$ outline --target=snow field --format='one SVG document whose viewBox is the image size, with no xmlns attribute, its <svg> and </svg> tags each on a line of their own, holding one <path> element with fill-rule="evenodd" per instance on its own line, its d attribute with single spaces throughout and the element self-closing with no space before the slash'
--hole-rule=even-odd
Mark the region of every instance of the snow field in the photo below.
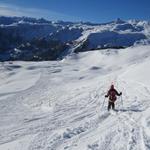
<svg viewBox="0 0 150 150">
<path fill-rule="evenodd" d="M 125 49 L 117 50 L 114 49 L 73 54 L 61 61 L 45 62 L 13 62 L 13 64 L 7 63 L 9 62 L 1 63 L 0 76 L 0 127 L 0 150 L 64 150 L 148 150 L 150 146 L 150 89 L 149 85 L 150 81 L 149 77 L 150 73 L 149 69 L 150 63 L 149 59 L 150 55 L 150 46 L 139 46 Z M 107 99 L 103 98 L 112 82 L 114 83 L 117 90 L 123 92 L 122 100 L 118 98 L 116 105 L 117 112 L 107 112 Z"/>
</svg>

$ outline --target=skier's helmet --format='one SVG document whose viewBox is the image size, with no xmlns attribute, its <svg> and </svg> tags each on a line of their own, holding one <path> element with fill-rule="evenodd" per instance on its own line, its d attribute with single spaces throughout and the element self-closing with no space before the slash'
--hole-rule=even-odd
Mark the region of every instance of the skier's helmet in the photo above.
<svg viewBox="0 0 150 150">
<path fill-rule="evenodd" d="M 114 85 L 112 84 L 110 88 L 113 89 L 114 89 Z"/>
</svg>

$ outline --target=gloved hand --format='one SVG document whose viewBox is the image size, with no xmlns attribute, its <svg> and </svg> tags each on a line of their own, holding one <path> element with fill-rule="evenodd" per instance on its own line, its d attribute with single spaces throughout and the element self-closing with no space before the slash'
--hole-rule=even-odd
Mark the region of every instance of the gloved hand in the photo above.
<svg viewBox="0 0 150 150">
<path fill-rule="evenodd" d="M 120 95 L 122 95 L 122 92 L 120 92 Z"/>
</svg>

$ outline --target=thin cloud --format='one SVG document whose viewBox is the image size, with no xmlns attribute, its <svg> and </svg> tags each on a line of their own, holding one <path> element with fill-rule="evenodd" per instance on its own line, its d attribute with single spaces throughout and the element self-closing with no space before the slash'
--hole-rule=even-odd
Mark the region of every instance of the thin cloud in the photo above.
<svg viewBox="0 0 150 150">
<path fill-rule="evenodd" d="M 73 21 L 79 21 L 80 19 L 76 17 L 74 17 L 60 13 L 52 11 L 45 9 L 29 8 L 24 8 L 13 5 L 6 4 L 0 3 L 0 15 L 3 16 L 25 16 L 38 18 L 42 18 L 42 17 L 47 19 L 54 20 L 63 20 L 68 21 L 66 20 Z"/>
</svg>

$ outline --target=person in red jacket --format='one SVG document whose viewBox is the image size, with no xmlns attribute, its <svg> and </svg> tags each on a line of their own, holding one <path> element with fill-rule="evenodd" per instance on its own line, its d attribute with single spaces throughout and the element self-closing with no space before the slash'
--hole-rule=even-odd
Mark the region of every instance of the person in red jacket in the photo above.
<svg viewBox="0 0 150 150">
<path fill-rule="evenodd" d="M 115 109 L 115 101 L 117 100 L 117 96 L 121 96 L 122 94 L 122 92 L 118 93 L 119 92 L 115 89 L 113 84 L 112 84 L 107 94 L 106 96 L 105 94 L 105 97 L 109 97 L 108 108 L 108 112 L 111 108 L 111 106 L 114 111 Z"/>
</svg>

